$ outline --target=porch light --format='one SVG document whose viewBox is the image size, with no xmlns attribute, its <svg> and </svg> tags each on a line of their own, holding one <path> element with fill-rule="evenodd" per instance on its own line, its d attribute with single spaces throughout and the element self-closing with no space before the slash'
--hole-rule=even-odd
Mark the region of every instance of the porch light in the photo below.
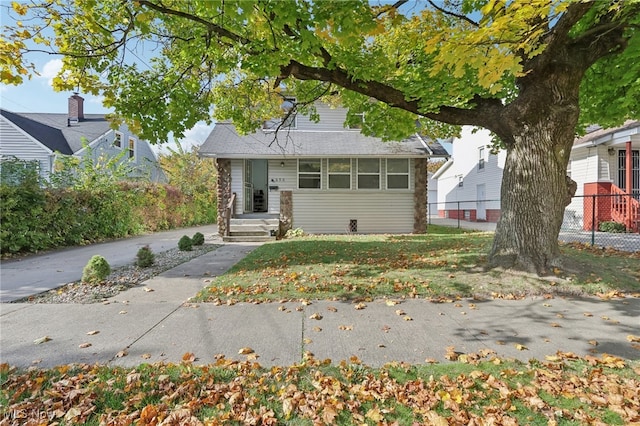
<svg viewBox="0 0 640 426">
<path fill-rule="evenodd" d="M 283 161 L 280 162 L 280 167 L 284 168 L 285 166 L 285 162 Z"/>
<path fill-rule="evenodd" d="M 608 150 L 608 154 L 611 156 L 615 155 L 615 149 L 613 147 L 609 147 Z"/>
</svg>

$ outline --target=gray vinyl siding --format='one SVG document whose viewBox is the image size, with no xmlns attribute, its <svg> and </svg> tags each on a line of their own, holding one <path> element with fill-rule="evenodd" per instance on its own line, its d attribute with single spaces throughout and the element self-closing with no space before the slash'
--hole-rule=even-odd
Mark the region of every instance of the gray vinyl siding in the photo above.
<svg viewBox="0 0 640 426">
<path fill-rule="evenodd" d="M 13 157 L 27 161 L 38 161 L 40 170 L 40 175 L 46 179 L 50 174 L 53 162 L 53 153 L 41 144 L 37 142 L 3 118 L 0 118 L 0 157 Z"/>
<path fill-rule="evenodd" d="M 296 130 L 319 130 L 334 131 L 338 130 L 341 131 L 345 130 L 344 124 L 346 117 L 346 109 L 342 108 L 331 108 L 327 105 L 323 104 L 317 104 L 316 107 L 321 120 L 317 123 L 311 121 L 308 116 L 304 116 L 300 114 L 297 117 Z"/>
<path fill-rule="evenodd" d="M 350 220 L 357 219 L 358 233 L 368 234 L 375 233 L 411 233 L 413 229 L 414 213 L 413 194 L 408 192 L 370 191 L 372 192 L 356 191 L 332 192 L 326 191 L 306 192 L 296 191 L 293 195 L 293 228 L 300 228 L 309 233 L 348 233 Z"/>
</svg>

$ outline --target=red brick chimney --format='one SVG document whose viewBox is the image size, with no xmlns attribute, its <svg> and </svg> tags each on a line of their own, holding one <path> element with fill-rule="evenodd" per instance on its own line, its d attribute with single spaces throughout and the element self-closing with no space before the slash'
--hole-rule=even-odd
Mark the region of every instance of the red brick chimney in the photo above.
<svg viewBox="0 0 640 426">
<path fill-rule="evenodd" d="M 83 105 L 84 99 L 80 96 L 75 91 L 68 101 L 68 115 L 69 121 L 76 121 L 76 122 L 84 120 L 84 116 Z"/>
</svg>

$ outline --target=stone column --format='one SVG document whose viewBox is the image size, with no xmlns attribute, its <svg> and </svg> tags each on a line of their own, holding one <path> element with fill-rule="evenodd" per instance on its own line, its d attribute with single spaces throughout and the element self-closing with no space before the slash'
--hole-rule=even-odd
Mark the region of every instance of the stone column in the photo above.
<svg viewBox="0 0 640 426">
<path fill-rule="evenodd" d="M 217 175 L 217 222 L 219 235 L 224 236 L 226 233 L 226 227 L 225 214 L 226 208 L 231 198 L 231 161 L 228 159 L 216 159 Z"/>
<path fill-rule="evenodd" d="M 427 178 L 427 158 L 415 158 L 414 181 L 414 223 L 413 234 L 421 234 L 426 233 L 427 221 L 427 187 L 428 183 Z"/>
<path fill-rule="evenodd" d="M 279 237 L 281 238 L 285 236 L 286 232 L 292 228 L 293 207 L 292 198 L 292 191 L 280 191 L 280 206 L 279 229 Z"/>
</svg>

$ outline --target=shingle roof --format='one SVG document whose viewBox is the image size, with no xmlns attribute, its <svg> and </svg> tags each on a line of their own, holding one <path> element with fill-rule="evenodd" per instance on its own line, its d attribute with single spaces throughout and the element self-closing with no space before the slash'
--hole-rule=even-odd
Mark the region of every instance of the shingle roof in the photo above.
<svg viewBox="0 0 640 426">
<path fill-rule="evenodd" d="M 351 130 L 333 131 L 281 130 L 277 133 L 260 131 L 246 136 L 239 135 L 231 123 L 217 123 L 199 150 L 200 155 L 222 158 L 281 158 L 294 156 L 329 157 L 359 156 L 366 157 L 394 156 L 403 157 L 446 156 L 446 151 L 437 142 L 415 135 L 400 142 L 384 142 L 380 139 L 363 135 L 358 131 Z"/>
<path fill-rule="evenodd" d="M 82 141 L 84 137 L 90 143 L 110 130 L 110 124 L 102 114 L 85 114 L 84 120 L 67 125 L 68 113 L 14 113 L 1 109 L 0 114 L 44 145 L 53 151 L 68 155 L 75 153 L 83 147 Z"/>
<path fill-rule="evenodd" d="M 579 138 L 576 138 L 574 142 L 574 146 L 580 145 L 591 142 L 595 144 L 603 143 L 611 139 L 615 133 L 617 133 L 636 128 L 640 133 L 640 121 L 636 120 L 627 120 L 622 126 L 604 129 L 598 126 L 590 127 L 594 130 Z"/>
</svg>

